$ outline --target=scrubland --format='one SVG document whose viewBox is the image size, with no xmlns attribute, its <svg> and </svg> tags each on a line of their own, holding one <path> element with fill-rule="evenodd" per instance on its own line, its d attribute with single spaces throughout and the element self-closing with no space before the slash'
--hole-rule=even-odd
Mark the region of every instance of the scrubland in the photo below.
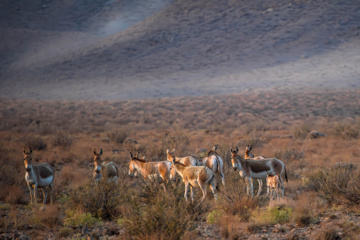
<svg viewBox="0 0 360 240">
<path fill-rule="evenodd" d="M 324 91 L 307 92 L 261 92 L 218 96 L 188 97 L 122 101 L 61 101 L 13 100 L 1 99 L 0 104 L 0 184 L 1 238 L 38 239 L 86 239 L 87 235 L 94 239 L 320 239 L 356 239 L 360 232 L 360 177 L 358 165 L 360 161 L 359 133 L 360 125 L 360 104 L 359 91 Z M 226 187 L 217 179 L 220 190 L 217 203 L 210 192 L 203 204 L 186 203 L 183 196 L 184 186 L 180 179 L 169 183 L 165 193 L 156 181 L 151 182 L 128 176 L 129 152 L 139 152 L 149 160 L 157 161 L 165 160 L 166 149 L 176 149 L 176 156 L 193 155 L 201 160 L 215 143 L 219 145 L 218 152 L 224 161 Z M 266 196 L 265 187 L 260 198 L 247 198 L 244 181 L 230 166 L 230 148 L 238 146 L 242 156 L 247 145 L 252 145 L 254 156 L 275 157 L 285 162 L 289 181 L 285 186 L 285 199 L 270 201 Z M 33 149 L 33 163 L 49 162 L 56 170 L 54 186 L 54 204 L 41 208 L 42 195 L 39 190 L 38 207 L 29 205 L 30 198 L 24 177 L 25 171 L 21 152 L 24 146 Z M 102 160 L 115 162 L 120 169 L 119 185 L 108 184 L 105 179 L 98 185 L 93 184 L 92 173 L 93 169 L 92 154 L 94 148 L 104 150 Z M 312 138 L 309 134 L 313 130 L 325 133 L 325 137 Z M 80 231 L 87 222 L 88 234 Z M 201 192 L 197 190 L 195 199 L 200 200 Z"/>
</svg>

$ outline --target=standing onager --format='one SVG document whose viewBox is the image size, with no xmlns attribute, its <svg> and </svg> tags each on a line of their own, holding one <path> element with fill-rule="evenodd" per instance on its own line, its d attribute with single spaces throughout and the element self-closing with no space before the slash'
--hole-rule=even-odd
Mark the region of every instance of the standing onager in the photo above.
<svg viewBox="0 0 360 240">
<path fill-rule="evenodd" d="M 102 176 L 102 174 L 105 170 L 105 173 L 108 179 L 108 182 L 112 181 L 116 183 L 117 185 L 118 181 L 118 174 L 119 172 L 117 166 L 112 162 L 107 162 L 101 163 L 101 159 L 100 159 L 103 152 L 103 151 L 101 148 L 99 155 L 96 151 L 96 149 L 94 149 L 94 167 L 95 165 L 94 170 L 93 177 L 96 183 L 97 183 L 101 180 Z"/>
<path fill-rule="evenodd" d="M 170 180 L 170 168 L 172 164 L 172 162 L 167 161 L 153 162 L 147 161 L 143 159 L 141 159 L 135 156 L 130 152 L 129 173 L 130 176 L 137 176 L 137 172 L 138 173 L 145 179 L 156 179 L 160 180 L 160 183 L 163 184 L 168 183 Z M 164 186 L 164 190 L 165 188 L 165 184 Z"/>
<path fill-rule="evenodd" d="M 248 145 L 245 150 L 245 159 L 262 160 L 266 159 L 265 157 L 261 156 L 254 157 L 254 156 L 251 151 L 252 149 L 252 145 Z M 262 179 L 257 179 L 259 185 L 257 193 L 257 195 L 258 197 L 261 193 L 263 187 L 263 183 Z M 251 179 L 252 183 L 253 186 L 253 179 Z M 241 175 L 242 175 L 241 171 L 240 174 Z"/>
<path fill-rule="evenodd" d="M 222 179 L 222 183 L 225 187 L 225 181 L 224 177 L 223 168 L 224 164 L 222 159 L 218 154 L 216 151 L 217 147 L 217 145 L 214 145 L 211 151 L 208 152 L 208 156 L 203 159 L 201 164 L 204 166 L 206 166 L 211 169 L 214 173 L 219 173 L 219 174 Z"/>
<path fill-rule="evenodd" d="M 194 200 L 194 187 L 199 186 L 201 190 L 203 195 L 200 204 L 205 198 L 207 193 L 206 189 L 206 185 L 209 185 L 214 195 L 215 200 L 217 200 L 216 189 L 216 182 L 214 172 L 206 166 L 188 166 L 188 167 L 181 163 L 176 161 L 174 156 L 173 161 L 173 165 L 170 167 L 175 169 L 177 173 L 181 176 L 185 185 L 185 191 L 184 196 L 187 202 L 188 200 L 188 192 L 191 187 L 191 193 L 192 203 Z"/>
<path fill-rule="evenodd" d="M 270 198 L 270 200 L 274 199 L 274 195 L 276 191 L 277 198 L 280 200 L 280 188 L 281 190 L 281 196 L 283 199 L 284 195 L 284 188 L 283 184 L 280 179 L 280 175 L 276 175 L 272 172 L 267 172 L 267 194 Z"/>
<path fill-rule="evenodd" d="M 45 189 L 48 185 L 50 189 L 50 202 L 52 205 L 53 201 L 52 197 L 53 191 L 53 183 L 55 172 L 51 165 L 47 163 L 36 164 L 34 165 L 31 163 L 32 159 L 32 150 L 30 147 L 29 152 L 26 152 L 26 148 L 24 146 L 23 150 L 24 156 L 24 162 L 26 171 L 25 175 L 25 179 L 27 183 L 30 193 L 30 203 L 32 203 L 34 198 L 34 204 L 38 203 L 37 202 L 37 192 L 38 188 L 42 189 L 44 197 L 43 204 L 45 204 L 48 196 L 48 191 Z"/>
<path fill-rule="evenodd" d="M 175 149 L 174 149 L 170 152 L 168 148 L 167 151 L 167 161 L 171 162 L 172 163 L 174 157 L 176 161 L 181 163 L 185 165 L 186 166 L 200 166 L 200 164 L 198 160 L 191 156 L 182 157 L 182 158 L 174 156 L 175 151 Z M 170 177 L 171 179 L 175 179 L 176 173 L 175 168 L 172 168 L 171 170 Z"/>
<path fill-rule="evenodd" d="M 285 165 L 281 160 L 274 158 L 270 158 L 263 160 L 244 159 L 238 155 L 238 146 L 235 150 L 231 149 L 232 156 L 231 157 L 232 166 L 235 171 L 238 170 L 241 177 L 245 177 L 247 186 L 247 194 L 253 196 L 253 187 L 252 183 L 251 178 L 258 179 L 263 179 L 267 178 L 267 172 L 272 171 L 275 175 L 279 175 L 280 182 L 282 183 L 281 173 L 285 172 L 285 178 L 288 183 L 286 170 Z"/>
</svg>

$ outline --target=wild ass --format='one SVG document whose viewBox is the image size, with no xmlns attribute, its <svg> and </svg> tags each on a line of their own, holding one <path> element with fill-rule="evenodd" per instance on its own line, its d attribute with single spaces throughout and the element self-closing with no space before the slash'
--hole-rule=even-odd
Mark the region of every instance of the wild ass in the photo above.
<svg viewBox="0 0 360 240">
<path fill-rule="evenodd" d="M 176 161 L 181 163 L 185 165 L 186 166 L 200 166 L 200 165 L 199 161 L 195 158 L 191 156 L 181 157 L 176 157 L 174 156 L 175 150 L 174 148 L 170 153 L 169 149 L 168 148 L 166 152 L 167 154 L 167 161 L 171 162 L 172 163 L 174 157 Z M 175 168 L 171 168 L 170 178 L 173 179 L 175 179 L 176 173 Z"/>
<path fill-rule="evenodd" d="M 101 163 L 101 157 L 103 153 L 103 151 L 101 147 L 100 152 L 101 153 L 97 153 L 95 148 L 93 153 L 94 155 L 94 168 L 93 177 L 96 183 L 99 183 L 102 177 L 102 173 L 105 173 L 108 179 L 108 182 L 113 182 L 118 183 L 118 175 L 119 173 L 118 168 L 115 163 L 111 162 L 107 162 Z"/>
<path fill-rule="evenodd" d="M 215 145 L 211 148 L 213 149 L 209 151 L 207 157 L 206 157 L 202 160 L 201 165 L 206 166 L 211 169 L 214 173 L 218 173 L 222 179 L 222 183 L 225 187 L 225 181 L 224 177 L 223 168 L 224 164 L 222 159 L 218 154 L 216 151 L 218 146 L 216 145 Z"/>
<path fill-rule="evenodd" d="M 171 167 L 175 169 L 177 173 L 181 176 L 183 181 L 185 185 L 185 191 L 184 196 L 187 203 L 188 201 L 188 193 L 191 188 L 191 198 L 194 203 L 194 187 L 200 187 L 203 195 L 201 199 L 200 203 L 204 201 L 207 193 L 206 189 L 206 185 L 209 185 L 214 195 L 215 200 L 217 200 L 216 189 L 216 182 L 214 172 L 206 166 L 187 166 L 175 160 L 175 157 L 173 157 L 173 163 Z"/>
<path fill-rule="evenodd" d="M 261 156 L 257 156 L 257 157 L 254 156 L 251 151 L 252 149 L 252 145 L 248 145 L 245 150 L 245 159 L 262 160 L 266 159 L 264 158 L 266 157 Z M 258 197 L 261 193 L 263 187 L 263 183 L 262 179 L 257 179 L 259 187 L 258 188 L 257 195 Z M 253 179 L 251 179 L 252 183 L 253 186 Z M 241 175 L 242 175 L 241 171 L 240 174 Z"/>
<path fill-rule="evenodd" d="M 34 203 L 34 206 L 37 202 L 37 192 L 38 188 L 42 189 L 44 197 L 43 203 L 45 206 L 48 195 L 48 191 L 46 189 L 47 186 L 49 186 L 50 198 L 50 203 L 53 204 L 52 194 L 53 196 L 53 181 L 55 176 L 55 172 L 49 163 L 33 164 L 31 163 L 32 159 L 32 149 L 30 148 L 28 153 L 25 147 L 23 148 L 25 171 L 26 169 L 25 177 L 30 193 L 30 203 Z"/>
<path fill-rule="evenodd" d="M 171 180 L 170 175 L 171 168 L 172 162 L 166 161 L 153 162 L 147 161 L 143 159 L 138 158 L 137 155 L 135 157 L 130 151 L 129 173 L 130 176 L 136 176 L 140 175 L 145 179 L 156 179 L 160 180 L 160 183 L 163 184 L 164 190 L 166 190 L 165 185 L 165 183 L 167 183 Z"/>
<path fill-rule="evenodd" d="M 267 194 L 270 198 L 270 200 L 274 199 L 274 194 L 276 193 L 278 199 L 280 200 L 280 188 L 281 190 L 281 196 L 283 199 L 284 193 L 284 187 L 281 181 L 280 180 L 280 176 L 278 175 L 276 175 L 272 172 L 267 172 Z"/>
<path fill-rule="evenodd" d="M 281 175 L 284 171 L 286 181 L 288 182 L 286 170 L 285 165 L 281 160 L 274 158 L 269 158 L 262 160 L 244 159 L 238 155 L 238 146 L 235 150 L 231 149 L 231 160 L 234 171 L 238 170 L 241 177 L 243 177 L 246 179 L 247 189 L 247 194 L 253 196 L 253 186 L 251 178 L 258 179 L 263 179 L 267 178 L 267 172 L 274 172 L 275 175 L 279 175 L 280 182 L 283 183 L 282 180 Z"/>
</svg>

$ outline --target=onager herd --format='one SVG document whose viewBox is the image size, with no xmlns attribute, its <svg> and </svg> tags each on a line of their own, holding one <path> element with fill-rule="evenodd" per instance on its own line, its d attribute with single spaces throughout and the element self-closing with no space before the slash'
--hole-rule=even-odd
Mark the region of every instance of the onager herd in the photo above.
<svg viewBox="0 0 360 240">
<path fill-rule="evenodd" d="M 130 176 L 141 177 L 145 180 L 154 179 L 159 181 L 163 186 L 165 191 L 168 183 L 176 178 L 176 173 L 180 175 L 185 186 L 184 198 L 188 203 L 188 194 L 190 189 L 192 202 L 194 202 L 194 188 L 199 187 L 202 192 L 202 197 L 200 203 L 204 201 L 207 193 L 207 186 L 208 184 L 214 196 L 217 201 L 217 192 L 218 186 L 216 185 L 215 174 L 218 174 L 221 178 L 223 186 L 225 187 L 224 162 L 217 152 L 217 144 L 208 153 L 206 157 L 200 161 L 193 156 L 179 157 L 174 156 L 175 149 L 166 151 L 167 156 L 166 161 L 149 161 L 139 157 L 138 154 L 134 155 L 130 152 L 129 170 L 128 173 Z M 255 157 L 251 152 L 253 146 L 247 146 L 245 150 L 245 159 L 238 155 L 239 151 L 238 147 L 231 149 L 231 163 L 234 171 L 239 171 L 240 176 L 245 179 L 247 187 L 247 195 L 253 197 L 253 179 L 257 179 L 259 183 L 259 189 L 256 196 L 260 195 L 262 187 L 262 179 L 267 179 L 267 194 L 272 201 L 275 191 L 278 198 L 284 197 L 284 186 L 281 175 L 284 173 L 286 181 L 288 181 L 285 165 L 281 160 L 275 158 Z M 48 196 L 48 192 L 45 188 L 49 187 L 50 201 L 52 204 L 53 200 L 52 191 L 55 172 L 51 165 L 47 163 L 35 164 L 31 164 L 32 156 L 32 152 L 31 147 L 28 152 L 24 147 L 25 179 L 29 188 L 30 194 L 30 203 L 37 204 L 37 188 L 42 189 L 44 196 L 43 204 L 45 204 Z M 98 154 L 95 148 L 93 152 L 94 157 L 93 161 L 94 163 L 93 180 L 97 185 L 104 175 L 108 182 L 118 183 L 119 176 L 119 172 L 118 168 L 114 162 L 102 162 L 101 157 L 103 152 L 102 148 Z"/>
</svg>

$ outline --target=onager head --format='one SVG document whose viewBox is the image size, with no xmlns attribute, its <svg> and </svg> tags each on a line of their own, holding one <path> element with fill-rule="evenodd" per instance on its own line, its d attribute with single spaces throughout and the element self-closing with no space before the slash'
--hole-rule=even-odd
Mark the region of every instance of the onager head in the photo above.
<svg viewBox="0 0 360 240">
<path fill-rule="evenodd" d="M 248 145 L 245 150 L 245 159 L 252 158 L 254 158 L 254 156 L 251 151 L 252 149 L 252 145 Z"/>
<path fill-rule="evenodd" d="M 231 147 L 231 161 L 234 172 L 235 171 L 237 170 L 237 162 L 238 152 L 239 150 L 237 146 L 235 147 L 237 148 L 233 149 Z"/>
<path fill-rule="evenodd" d="M 31 164 L 32 158 L 32 150 L 30 147 L 29 152 L 27 152 L 25 147 L 23 148 L 24 158 L 24 163 L 26 171 L 29 172 L 31 171 L 32 163 Z"/>
<path fill-rule="evenodd" d="M 173 162 L 172 163 L 172 164 L 170 168 L 170 180 L 174 181 L 176 177 L 176 171 L 174 167 L 175 156 L 173 155 L 175 151 L 175 148 L 170 152 L 168 148 L 167 151 L 167 161 Z"/>
<path fill-rule="evenodd" d="M 139 153 L 134 155 L 133 155 L 131 151 L 130 153 L 130 157 L 129 168 L 129 173 L 128 171 L 129 176 L 134 177 L 139 177 L 139 175 L 137 171 L 137 167 L 135 161 L 132 160 L 135 159 L 139 159 Z M 140 160 L 145 160 L 143 159 L 142 159 Z"/>
<path fill-rule="evenodd" d="M 101 156 L 103 152 L 102 148 L 101 148 L 99 153 L 96 152 L 96 149 L 94 149 L 94 161 L 93 159 L 94 163 L 94 172 L 93 176 L 95 180 L 95 181 L 99 181 L 101 178 Z"/>
</svg>

